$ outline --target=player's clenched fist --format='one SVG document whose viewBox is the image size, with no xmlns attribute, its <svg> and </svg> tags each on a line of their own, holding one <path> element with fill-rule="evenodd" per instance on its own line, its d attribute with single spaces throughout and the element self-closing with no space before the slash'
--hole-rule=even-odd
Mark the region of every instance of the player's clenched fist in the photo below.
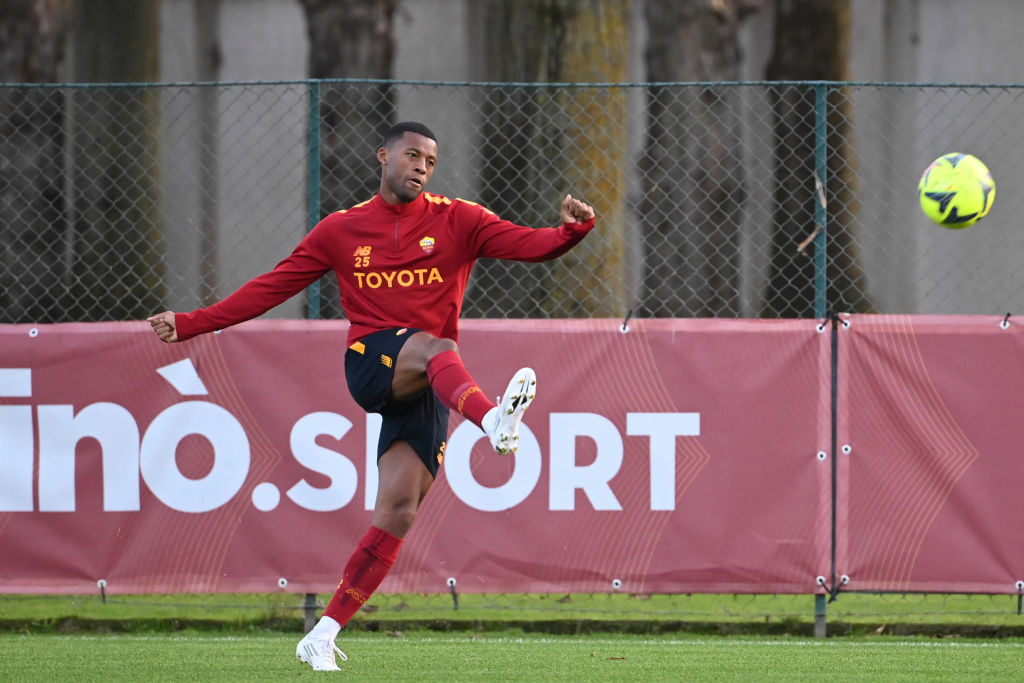
<svg viewBox="0 0 1024 683">
<path fill-rule="evenodd" d="M 178 340 L 175 321 L 175 313 L 170 311 L 167 311 L 151 316 L 147 319 L 154 331 L 161 340 L 167 343 L 175 342 Z"/>
<path fill-rule="evenodd" d="M 571 195 L 567 194 L 561 205 L 561 219 L 563 223 L 586 222 L 593 219 L 595 215 L 593 208 L 589 205 L 579 200 L 572 198 Z"/>
</svg>

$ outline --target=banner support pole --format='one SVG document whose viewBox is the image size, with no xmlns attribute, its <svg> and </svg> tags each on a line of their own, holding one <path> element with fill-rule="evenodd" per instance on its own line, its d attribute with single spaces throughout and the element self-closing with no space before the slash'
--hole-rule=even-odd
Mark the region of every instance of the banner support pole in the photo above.
<svg viewBox="0 0 1024 683">
<path fill-rule="evenodd" d="M 315 593 L 306 593 L 303 607 L 304 613 L 304 622 L 305 632 L 310 632 L 314 627 L 317 621 L 316 614 L 316 610 L 317 606 Z"/>
</svg>

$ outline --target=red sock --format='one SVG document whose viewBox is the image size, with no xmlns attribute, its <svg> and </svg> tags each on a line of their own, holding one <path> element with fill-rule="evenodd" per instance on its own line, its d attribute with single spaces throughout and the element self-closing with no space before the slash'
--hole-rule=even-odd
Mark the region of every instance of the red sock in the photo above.
<svg viewBox="0 0 1024 683">
<path fill-rule="evenodd" d="M 403 540 L 372 525 L 359 542 L 357 548 L 350 557 L 343 571 L 342 580 L 322 616 L 330 617 L 343 626 L 363 605 L 378 587 L 394 564 Z"/>
<path fill-rule="evenodd" d="M 467 371 L 458 353 L 454 351 L 445 351 L 428 360 L 426 371 L 433 391 L 442 402 L 479 426 L 484 416 L 495 404 L 491 403 Z"/>
</svg>

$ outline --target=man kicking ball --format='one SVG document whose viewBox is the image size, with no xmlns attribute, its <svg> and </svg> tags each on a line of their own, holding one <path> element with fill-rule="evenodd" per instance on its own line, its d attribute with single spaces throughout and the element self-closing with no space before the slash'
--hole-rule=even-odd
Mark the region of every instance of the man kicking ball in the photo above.
<svg viewBox="0 0 1024 683">
<path fill-rule="evenodd" d="M 334 643 L 340 630 L 369 598 L 387 575 L 441 464 L 451 408 L 481 428 L 498 454 L 516 452 L 520 420 L 535 396 L 536 376 L 529 367 L 516 372 L 497 405 L 491 402 L 465 368 L 458 350 L 458 322 L 469 276 L 477 258 L 486 257 L 537 262 L 559 257 L 581 241 L 594 225 L 593 207 L 568 195 L 560 202 L 560 227 L 531 228 L 504 221 L 478 204 L 424 192 L 439 159 L 436 136 L 422 123 L 403 122 L 389 129 L 376 153 L 381 169 L 380 191 L 373 198 L 324 218 L 275 269 L 255 278 L 218 303 L 187 313 L 161 312 L 148 319 L 161 341 L 182 341 L 254 318 L 290 298 L 332 270 L 338 279 L 342 307 L 350 322 L 344 370 L 351 395 L 364 410 L 382 414 L 378 449 L 378 491 L 371 525 L 346 563 L 338 587 L 317 625 L 300 641 L 295 655 L 316 670 L 339 670 L 336 655 L 347 659 Z"/>
</svg>

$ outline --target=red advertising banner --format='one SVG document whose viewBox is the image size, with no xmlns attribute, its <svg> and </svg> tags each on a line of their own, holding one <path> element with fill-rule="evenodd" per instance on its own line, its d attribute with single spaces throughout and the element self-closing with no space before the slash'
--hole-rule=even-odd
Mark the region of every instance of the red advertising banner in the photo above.
<svg viewBox="0 0 1024 683">
<path fill-rule="evenodd" d="M 1024 426 L 1024 329 L 1017 321 L 990 316 L 854 316 L 838 329 L 839 406 L 838 437 L 841 446 L 838 495 L 837 572 L 849 576 L 848 590 L 889 591 L 1016 593 L 1024 582 L 1024 505 L 1024 448 L 1021 437 Z"/>
<path fill-rule="evenodd" d="M 814 592 L 831 567 L 831 331 L 814 321 L 633 320 L 625 333 L 617 320 L 487 321 L 464 320 L 460 344 L 465 363 L 485 390 L 500 394 L 513 370 L 528 364 L 538 373 L 538 396 L 525 420 L 519 452 L 513 457 L 494 455 L 476 427 L 454 416 L 443 467 L 382 591 L 444 592 L 451 577 L 463 592 Z M 343 376 L 345 322 L 259 320 L 179 344 L 160 344 L 144 322 L 0 326 L 0 592 L 91 592 L 102 579 L 108 592 L 321 592 L 333 589 L 352 547 L 369 525 L 376 486 L 375 445 L 379 417 L 365 414 L 350 400 Z M 852 543 L 846 559 L 852 568 L 876 571 L 876 562 Z M 847 519 L 859 515 L 851 483 Z"/>
</svg>

